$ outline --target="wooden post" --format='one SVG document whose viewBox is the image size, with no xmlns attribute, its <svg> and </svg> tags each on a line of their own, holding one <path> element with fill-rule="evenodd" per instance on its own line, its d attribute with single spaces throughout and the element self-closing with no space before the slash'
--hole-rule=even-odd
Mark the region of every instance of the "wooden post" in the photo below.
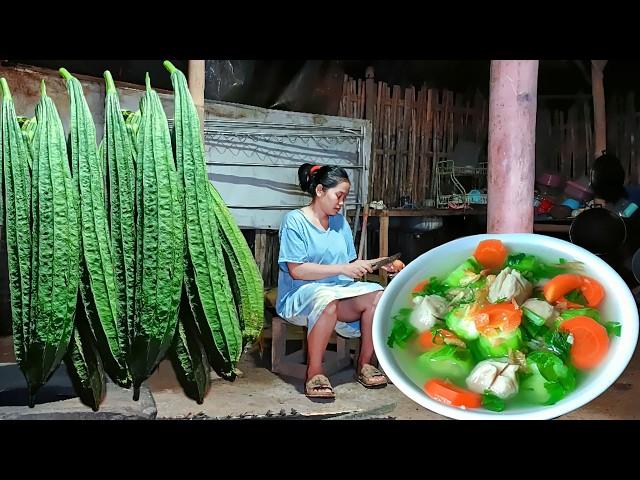
<svg viewBox="0 0 640 480">
<path fill-rule="evenodd" d="M 603 72 L 608 60 L 591 60 L 592 91 L 594 112 L 594 153 L 595 157 L 599 157 L 606 148 L 606 121 L 605 98 L 603 80 Z"/>
<path fill-rule="evenodd" d="M 488 233 L 531 233 L 533 229 L 533 202 L 535 167 L 535 132 L 536 120 L 538 60 L 495 60 L 491 62 L 490 85 L 488 167 L 488 192 L 487 229 Z"/>
<path fill-rule="evenodd" d="M 388 241 L 389 221 L 388 212 L 384 210 L 379 217 L 379 257 L 384 257 L 388 256 Z M 379 272 L 382 286 L 386 286 L 388 282 L 388 274 L 384 269 L 380 269 Z"/>
<path fill-rule="evenodd" d="M 200 119 L 201 131 L 204 132 L 204 102 L 205 80 L 205 60 L 188 60 L 188 82 L 189 90 L 197 110 Z"/>
</svg>

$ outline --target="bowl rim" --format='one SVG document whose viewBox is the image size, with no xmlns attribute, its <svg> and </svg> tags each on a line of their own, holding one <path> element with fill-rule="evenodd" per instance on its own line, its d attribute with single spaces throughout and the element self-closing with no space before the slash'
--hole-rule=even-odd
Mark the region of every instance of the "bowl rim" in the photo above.
<svg viewBox="0 0 640 480">
<path fill-rule="evenodd" d="M 625 371 L 635 351 L 638 339 L 638 309 L 634 297 L 625 282 L 614 269 L 601 259 L 583 248 L 555 237 L 530 233 L 481 234 L 458 238 L 427 251 L 404 268 L 386 288 L 377 306 L 373 321 L 373 335 L 374 349 L 381 367 L 392 383 L 404 394 L 416 403 L 433 412 L 454 419 L 467 419 L 486 420 L 490 419 L 513 420 L 542 420 L 555 418 L 578 409 L 589 403 L 606 391 Z M 577 397 L 568 396 L 553 406 L 543 406 L 532 411 L 494 412 L 485 409 L 471 410 L 449 406 L 431 399 L 411 380 L 403 373 L 398 373 L 399 368 L 390 348 L 386 344 L 388 332 L 383 328 L 387 323 L 382 318 L 383 312 L 392 306 L 396 298 L 395 292 L 403 289 L 402 279 L 413 277 L 420 267 L 418 260 L 426 256 L 438 255 L 442 250 L 451 248 L 457 244 L 477 244 L 480 240 L 497 238 L 507 243 L 520 243 L 526 239 L 528 243 L 542 243 L 552 247 L 558 253 L 573 258 L 586 257 L 595 265 L 613 275 L 616 285 L 610 285 L 610 291 L 616 291 L 616 298 L 620 297 L 623 301 L 620 308 L 625 312 L 627 307 L 632 306 L 631 313 L 623 319 L 625 335 L 619 338 L 615 357 L 610 358 L 605 370 L 600 373 L 597 381 L 587 390 Z M 620 283 L 625 289 L 618 289 Z"/>
</svg>

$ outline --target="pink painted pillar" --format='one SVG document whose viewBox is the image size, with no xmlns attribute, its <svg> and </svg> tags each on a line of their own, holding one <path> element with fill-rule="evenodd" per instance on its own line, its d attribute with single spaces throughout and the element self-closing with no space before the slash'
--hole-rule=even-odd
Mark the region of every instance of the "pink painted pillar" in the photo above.
<svg viewBox="0 0 640 480">
<path fill-rule="evenodd" d="M 488 206 L 487 229 L 488 233 L 531 233 L 533 229 L 533 202 L 535 167 L 535 133 L 536 121 L 538 61 L 534 60 L 491 60 L 488 139 Z"/>
</svg>

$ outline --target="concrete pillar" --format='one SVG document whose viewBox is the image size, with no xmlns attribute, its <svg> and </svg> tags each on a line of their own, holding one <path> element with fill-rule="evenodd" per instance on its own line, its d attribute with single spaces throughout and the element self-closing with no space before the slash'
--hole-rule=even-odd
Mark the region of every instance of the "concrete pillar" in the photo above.
<svg viewBox="0 0 640 480">
<path fill-rule="evenodd" d="M 201 130 L 204 131 L 204 102 L 205 80 L 205 60 L 188 60 L 188 82 L 189 90 L 199 115 L 201 127 Z"/>
<path fill-rule="evenodd" d="M 488 177 L 488 206 L 487 229 L 488 233 L 531 233 L 533 229 L 533 202 L 535 167 L 535 139 L 536 123 L 538 60 L 495 60 L 491 62 L 489 112 Z"/>
</svg>

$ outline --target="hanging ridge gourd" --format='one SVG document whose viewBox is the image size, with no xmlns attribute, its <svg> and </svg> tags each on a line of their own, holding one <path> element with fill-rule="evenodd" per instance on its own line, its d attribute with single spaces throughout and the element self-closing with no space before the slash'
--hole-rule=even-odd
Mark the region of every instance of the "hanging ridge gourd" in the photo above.
<svg viewBox="0 0 640 480">
<path fill-rule="evenodd" d="M 136 230 L 135 213 L 135 170 L 131 140 L 121 112 L 118 94 L 109 71 L 105 71 L 104 76 L 106 83 L 105 116 L 104 138 L 102 143 L 108 180 L 110 231 L 118 306 L 117 311 L 119 325 L 123 325 L 126 331 L 127 345 L 131 342 L 131 328 L 135 311 L 135 234 Z"/>
<path fill-rule="evenodd" d="M 141 118 L 140 109 L 134 112 L 122 110 L 125 121 L 126 128 L 131 142 L 131 144 L 135 154 L 137 146 L 137 134 L 139 129 Z M 134 163 L 135 161 L 135 155 L 134 156 Z"/>
<path fill-rule="evenodd" d="M 68 373 L 75 391 L 83 404 L 91 407 L 93 411 L 98 411 L 100 405 L 106 396 L 106 379 L 99 353 L 95 345 L 93 337 L 85 315 L 83 306 L 78 302 L 75 326 L 67 353 L 64 358 Z"/>
<path fill-rule="evenodd" d="M 146 90 L 140 103 L 141 121 L 137 136 L 136 173 L 137 220 L 136 235 L 136 290 L 135 294 L 136 312 L 132 332 L 132 342 L 129 363 L 133 377 L 134 399 L 139 398 L 139 388 L 166 355 L 175 335 L 184 269 L 183 260 L 183 228 L 179 189 L 167 120 L 157 93 L 151 89 L 148 73 L 146 79 Z"/>
<path fill-rule="evenodd" d="M 36 117 L 29 118 L 23 117 L 23 121 L 20 123 L 20 118 L 18 119 L 24 140 L 26 145 L 29 152 L 29 159 L 28 157 L 29 168 L 31 171 L 32 165 L 32 158 L 33 154 L 32 149 L 32 142 L 35 131 L 37 124 Z"/>
<path fill-rule="evenodd" d="M 0 87 L 3 95 L 0 122 L 0 136 L 2 140 L 0 156 L 0 163 L 3 167 L 6 201 L 6 222 L 4 230 L 7 245 L 9 286 L 12 315 L 14 350 L 17 362 L 24 373 L 27 368 L 26 350 L 29 344 L 31 285 L 31 257 L 32 253 L 31 234 L 31 174 L 28 166 L 30 154 L 16 117 L 15 106 L 6 79 L 0 77 Z M 0 180 L 0 207 L 3 197 Z M 0 218 L 5 217 L 5 209 L 1 208 Z"/>
<path fill-rule="evenodd" d="M 213 184 L 209 182 L 209 189 L 212 200 L 213 209 L 220 228 L 222 244 L 227 267 L 227 271 L 231 284 L 235 301 L 238 307 L 240 323 L 242 328 L 244 345 L 248 345 L 254 342 L 261 334 L 264 322 L 264 283 L 256 262 L 246 239 L 239 228 L 224 201 Z"/>
<path fill-rule="evenodd" d="M 29 405 L 34 406 L 34 394 L 48 380 L 58 367 L 69 345 L 73 329 L 79 279 L 80 237 L 78 221 L 78 194 L 70 172 L 63 127 L 54 103 L 46 94 L 45 83 L 41 82 L 41 98 L 36 108 L 37 126 L 33 141 L 32 219 L 32 292 L 29 337 L 25 347 L 23 371 L 27 380 L 29 391 Z"/>
<path fill-rule="evenodd" d="M 95 343 L 101 354 L 105 369 L 110 377 L 120 386 L 128 387 L 132 384 L 126 361 L 128 342 L 126 323 L 120 321 L 117 311 L 117 297 L 111 245 L 105 205 L 104 179 L 103 171 L 97 150 L 95 126 L 79 81 L 62 67 L 59 72 L 65 80 L 70 100 L 70 153 L 74 179 L 79 193 L 81 240 L 82 249 L 80 290 L 87 317 L 95 339 Z"/>
<path fill-rule="evenodd" d="M 190 306 L 197 322 L 210 364 L 218 374 L 227 379 L 235 379 L 235 368 L 242 352 L 242 335 L 229 280 L 226 274 L 219 230 L 213 210 L 204 161 L 204 151 L 197 112 L 187 88 L 184 75 L 166 60 L 163 65 L 170 72 L 174 90 L 174 132 L 177 169 L 184 198 L 185 230 L 187 249 L 185 256 L 185 285 Z"/>
<path fill-rule="evenodd" d="M 172 365 L 178 379 L 186 395 L 201 405 L 210 387 L 210 368 L 206 354 L 199 338 L 198 329 L 189 306 L 186 292 L 183 287 L 183 293 L 177 331 L 172 345 L 169 354 Z"/>
</svg>

